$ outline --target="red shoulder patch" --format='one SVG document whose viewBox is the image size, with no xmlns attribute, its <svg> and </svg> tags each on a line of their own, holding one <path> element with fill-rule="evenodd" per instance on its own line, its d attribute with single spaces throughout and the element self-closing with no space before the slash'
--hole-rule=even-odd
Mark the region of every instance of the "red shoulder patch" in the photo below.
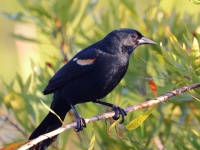
<svg viewBox="0 0 200 150">
<path fill-rule="evenodd" d="M 95 62 L 96 58 L 93 58 L 89 59 L 77 59 L 74 61 L 78 62 L 76 63 L 82 66 L 89 65 L 93 64 Z"/>
</svg>

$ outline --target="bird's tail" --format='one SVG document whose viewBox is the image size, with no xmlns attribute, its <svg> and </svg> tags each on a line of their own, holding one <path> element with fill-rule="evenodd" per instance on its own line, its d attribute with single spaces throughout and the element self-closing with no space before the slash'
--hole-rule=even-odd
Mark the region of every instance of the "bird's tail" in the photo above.
<svg viewBox="0 0 200 150">
<path fill-rule="evenodd" d="M 34 139 L 44 134 L 52 131 L 62 126 L 62 123 L 54 113 L 53 115 L 50 111 L 48 114 L 41 123 L 34 131 L 31 135 L 30 134 L 29 140 Z M 51 108 L 61 119 L 63 121 L 65 117 L 67 112 L 71 109 L 69 104 L 67 107 L 65 103 L 65 105 L 61 104 L 56 104 L 53 106 L 51 106 Z M 30 150 L 42 150 L 46 149 L 49 145 L 55 141 L 58 135 L 55 136 L 47 139 L 39 143 L 33 147 L 30 148 Z"/>
</svg>

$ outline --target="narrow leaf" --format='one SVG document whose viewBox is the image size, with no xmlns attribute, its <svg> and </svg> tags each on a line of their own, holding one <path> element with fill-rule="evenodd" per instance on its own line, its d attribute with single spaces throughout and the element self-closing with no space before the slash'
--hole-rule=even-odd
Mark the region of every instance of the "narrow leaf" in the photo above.
<svg viewBox="0 0 200 150">
<path fill-rule="evenodd" d="M 156 97 L 157 94 L 157 88 L 155 82 L 152 80 L 149 81 L 149 86 L 153 92 Z"/>
<path fill-rule="evenodd" d="M 10 35 L 18 40 L 27 41 L 31 42 L 40 43 L 37 39 L 26 37 L 22 35 L 16 34 L 12 34 Z"/>
<path fill-rule="evenodd" d="M 155 105 L 155 106 L 146 112 L 144 114 L 140 115 L 136 118 L 130 122 L 129 123 L 126 127 L 128 130 L 134 130 L 138 127 L 142 125 L 142 124 L 148 117 L 151 113 L 156 107 L 158 105 Z"/>
<path fill-rule="evenodd" d="M 111 130 L 118 124 L 120 124 L 118 123 L 122 120 L 119 119 L 113 123 L 112 124 L 109 128 L 108 130 L 109 134 Z"/>
<path fill-rule="evenodd" d="M 41 100 L 40 99 L 41 102 L 45 107 L 47 109 L 57 117 L 63 125 L 65 125 L 61 118 L 50 108 Z"/>
<path fill-rule="evenodd" d="M 89 150 L 93 150 L 94 149 L 95 137 L 94 126 L 92 122 L 91 121 L 92 127 L 92 133 L 93 135 L 90 141 L 90 145 L 88 149 Z"/>
<path fill-rule="evenodd" d="M 20 90 L 23 91 L 24 84 L 23 83 L 22 77 L 17 73 L 16 78 L 17 81 L 20 87 Z"/>
<path fill-rule="evenodd" d="M 13 143 L 7 146 L 2 148 L 1 150 L 14 150 L 23 145 L 28 142 L 26 141 L 21 141 L 23 142 L 19 142 Z"/>
<path fill-rule="evenodd" d="M 31 82 L 31 74 L 26 81 L 24 85 L 23 91 L 24 90 L 26 92 L 27 92 L 30 86 Z"/>
<path fill-rule="evenodd" d="M 200 5 L 200 0 L 189 0 L 195 4 Z"/>
</svg>

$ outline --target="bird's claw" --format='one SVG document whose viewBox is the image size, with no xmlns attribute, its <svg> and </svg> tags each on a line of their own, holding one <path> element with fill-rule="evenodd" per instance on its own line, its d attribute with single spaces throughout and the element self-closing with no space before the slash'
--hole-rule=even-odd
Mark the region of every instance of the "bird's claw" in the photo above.
<svg viewBox="0 0 200 150">
<path fill-rule="evenodd" d="M 121 114 L 122 118 L 122 119 L 120 123 L 121 125 L 124 121 L 124 116 L 128 115 L 127 114 L 125 110 L 120 107 L 119 107 L 115 105 L 114 105 L 112 110 L 116 113 L 115 114 L 112 118 L 115 120 L 118 120 L 120 117 Z"/>
<path fill-rule="evenodd" d="M 77 116 L 76 119 L 77 126 L 73 129 L 77 132 L 78 132 L 82 130 L 84 129 L 82 128 L 86 128 L 86 123 L 84 119 L 85 118 L 80 117 L 82 116 Z"/>
</svg>

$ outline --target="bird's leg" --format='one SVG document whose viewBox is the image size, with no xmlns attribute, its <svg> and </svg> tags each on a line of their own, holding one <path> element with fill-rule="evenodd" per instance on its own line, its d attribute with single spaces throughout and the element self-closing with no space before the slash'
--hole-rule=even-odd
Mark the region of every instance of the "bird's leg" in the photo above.
<svg viewBox="0 0 200 150">
<path fill-rule="evenodd" d="M 71 107 L 75 114 L 76 118 L 77 127 L 75 127 L 75 131 L 78 132 L 84 129 L 82 128 L 87 126 L 86 125 L 84 118 L 81 117 L 76 110 L 74 106 L 75 105 L 70 104 Z"/>
<path fill-rule="evenodd" d="M 121 123 L 120 121 L 120 124 L 124 122 L 124 116 L 128 115 L 127 114 L 125 110 L 120 107 L 117 106 L 113 104 L 105 102 L 101 100 L 98 99 L 93 101 L 94 103 L 98 103 L 112 108 L 112 109 L 115 113 L 116 114 L 112 117 L 114 120 L 118 120 L 120 117 L 120 113 L 122 117 Z"/>
</svg>

